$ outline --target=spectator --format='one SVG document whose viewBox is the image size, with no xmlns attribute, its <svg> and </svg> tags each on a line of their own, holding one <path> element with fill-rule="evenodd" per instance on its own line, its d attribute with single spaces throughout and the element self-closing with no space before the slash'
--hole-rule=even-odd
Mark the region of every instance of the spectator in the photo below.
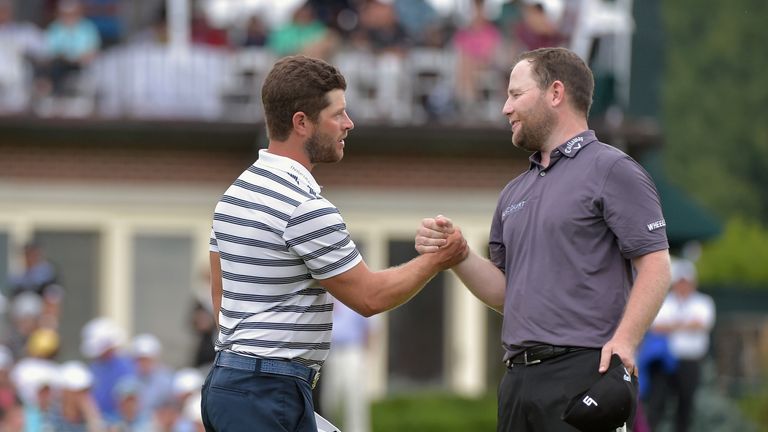
<svg viewBox="0 0 768 432">
<path fill-rule="evenodd" d="M 514 29 L 515 38 L 522 44 L 521 50 L 531 50 L 548 47 L 555 47 L 563 45 L 567 39 L 560 29 L 560 21 L 562 18 L 564 9 L 563 0 L 524 0 L 522 3 L 522 20 L 517 23 Z"/>
<path fill-rule="evenodd" d="M 19 22 L 15 20 L 15 12 L 14 5 L 12 0 L 0 0 L 0 46 L 12 49 L 26 58 L 37 60 L 44 54 L 44 41 L 42 32 L 37 26 L 31 23 Z"/>
<path fill-rule="evenodd" d="M 203 376 L 198 369 L 190 368 L 184 368 L 179 370 L 175 374 L 173 384 L 173 397 L 174 403 L 179 409 L 180 415 L 177 419 L 173 429 L 178 432 L 193 432 L 198 430 L 197 417 L 190 415 L 190 403 L 194 403 L 199 413 L 201 403 L 198 397 L 204 380 Z"/>
<path fill-rule="evenodd" d="M 409 43 L 406 32 L 400 24 L 397 13 L 392 5 L 376 0 L 368 0 L 361 9 L 360 26 L 352 35 L 353 45 L 360 49 L 369 50 L 376 54 L 383 54 L 387 53 L 399 55 L 404 55 Z"/>
<path fill-rule="evenodd" d="M 673 395 L 677 403 L 674 421 L 674 431 L 685 432 L 690 429 L 694 411 L 695 394 L 700 382 L 702 361 L 708 353 L 710 333 L 714 325 L 715 317 L 715 306 L 711 297 L 697 291 L 697 279 L 695 266 L 690 260 L 674 259 L 672 263 L 671 289 L 660 310 L 652 326 L 653 331 L 668 334 L 671 354 L 677 359 L 677 366 L 666 387 L 662 386 L 654 387 L 657 381 L 652 383 L 648 413 L 651 428 L 655 431 L 663 416 L 668 395 Z"/>
<path fill-rule="evenodd" d="M 197 298 L 194 303 L 192 313 L 192 325 L 197 338 L 197 345 L 194 353 L 192 365 L 197 368 L 202 368 L 210 366 L 213 362 L 215 357 L 215 350 L 214 345 L 217 330 L 211 308 L 210 299 L 203 299 Z"/>
<path fill-rule="evenodd" d="M 371 430 L 369 401 L 367 391 L 366 356 L 368 351 L 370 330 L 369 320 L 349 308 L 339 301 L 334 299 L 333 310 L 333 328 L 330 354 L 323 368 L 322 400 L 324 414 L 329 418 L 342 424 L 342 429 L 348 432 L 367 432 Z"/>
<path fill-rule="evenodd" d="M 97 55 L 100 45 L 99 33 L 95 25 L 83 16 L 82 4 L 76 0 L 63 0 L 59 3 L 57 19 L 49 27 L 46 32 L 46 48 L 49 59 L 38 80 L 37 89 L 40 97 L 52 93 L 59 96 L 74 92 L 74 80 L 82 69 L 86 67 Z"/>
<path fill-rule="evenodd" d="M 11 350 L 4 346 L 0 345 L 0 411 L 10 410 L 15 405 L 17 398 L 17 393 L 14 385 L 11 379 L 11 371 L 14 365 L 14 360 Z"/>
<path fill-rule="evenodd" d="M 152 334 L 140 334 L 134 338 L 131 344 L 131 353 L 136 362 L 137 375 L 135 380 L 138 386 L 136 390 L 138 396 L 139 412 L 142 416 L 149 416 L 167 400 L 171 397 L 173 378 L 173 371 L 160 361 L 161 347 L 159 340 Z"/>
<path fill-rule="evenodd" d="M 42 327 L 35 330 L 30 336 L 27 345 L 26 352 L 30 357 L 53 361 L 59 352 L 60 344 L 60 339 L 58 334 L 54 329 Z"/>
<path fill-rule="evenodd" d="M 78 361 L 70 361 L 60 366 L 58 373 L 59 402 L 52 410 L 51 422 L 54 431 L 83 432 L 95 432 L 102 431 L 104 427 L 103 419 L 90 392 L 91 387 L 94 383 L 94 377 L 85 365 Z"/>
<path fill-rule="evenodd" d="M 113 46 L 121 41 L 123 34 L 123 26 L 120 7 L 123 2 L 120 0 L 82 0 L 85 16 L 97 27 L 102 46 L 105 49 Z"/>
<path fill-rule="evenodd" d="M 14 113 L 21 112 L 27 109 L 29 105 L 30 95 L 29 91 L 32 73 L 43 53 L 43 40 L 41 31 L 35 25 L 14 21 L 14 8 L 11 0 L 0 0 L 0 113 Z"/>
<path fill-rule="evenodd" d="M 189 426 L 185 431 L 184 427 L 189 425 L 184 421 L 181 415 L 181 408 L 176 401 L 172 399 L 168 399 L 155 409 L 152 415 L 151 423 L 148 430 L 152 432 L 188 432 Z"/>
<path fill-rule="evenodd" d="M 259 15 L 252 15 L 248 20 L 246 26 L 240 45 L 244 47 L 266 47 L 269 33 L 269 28 Z"/>
<path fill-rule="evenodd" d="M 431 4 L 426 0 L 394 0 L 393 7 L 399 22 L 407 35 L 408 39 L 412 41 L 414 45 L 427 46 L 441 46 L 443 42 L 438 40 L 442 38 L 444 25 L 443 20 Z"/>
<path fill-rule="evenodd" d="M 172 386 L 173 396 L 180 404 L 179 406 L 183 407 L 188 398 L 201 390 L 204 379 L 200 371 L 194 368 L 183 368 L 175 372 Z"/>
<path fill-rule="evenodd" d="M 483 10 L 484 0 L 473 0 L 473 18 L 467 26 L 461 28 L 455 33 L 453 43 L 457 53 L 457 95 L 460 108 L 469 113 L 475 112 L 475 106 L 484 87 L 482 81 L 494 72 L 494 60 L 498 55 L 501 48 L 502 40 L 501 33 L 492 22 L 485 18 Z M 503 81 L 499 79 L 499 88 L 503 90 Z"/>
<path fill-rule="evenodd" d="M 117 351 L 124 339 L 123 332 L 114 322 L 105 318 L 97 318 L 87 322 L 82 331 L 82 343 L 81 350 L 83 355 L 90 360 L 90 370 L 93 380 L 92 392 L 93 397 L 102 416 L 106 418 L 114 418 L 118 416 L 117 405 L 114 396 L 115 387 L 122 378 L 136 375 L 135 365 L 131 358 L 124 355 Z"/>
<path fill-rule="evenodd" d="M 354 27 L 357 23 L 357 9 L 356 4 L 360 2 L 354 0 L 307 0 L 307 2 L 313 9 L 317 18 L 326 26 L 342 34 L 348 34 Z"/>
<path fill-rule="evenodd" d="M 130 37 L 130 44 L 135 45 L 146 45 L 144 44 L 164 46 L 169 42 L 169 35 L 167 17 L 167 9 L 164 1 L 157 9 L 148 28 L 139 31 Z"/>
<path fill-rule="evenodd" d="M 54 362 L 38 358 L 28 357 L 19 360 L 11 373 L 11 377 L 24 406 L 26 432 L 45 432 L 54 430 L 52 424 L 53 408 L 55 404 L 54 395 L 54 388 L 59 372 L 59 366 Z"/>
<path fill-rule="evenodd" d="M 207 16 L 203 10 L 198 6 L 193 6 L 190 26 L 192 43 L 212 47 L 224 48 L 229 47 L 229 39 L 226 31 L 215 27 L 211 25 Z"/>
<path fill-rule="evenodd" d="M 303 54 L 311 57 L 324 58 L 329 58 L 337 43 L 337 38 L 334 33 L 317 18 L 313 9 L 309 3 L 303 3 L 293 14 L 291 21 L 277 28 L 270 33 L 267 43 L 268 48 L 280 57 L 293 54 Z"/>
<path fill-rule="evenodd" d="M 27 291 L 19 294 L 13 299 L 11 307 L 11 321 L 10 332 L 7 338 L 7 344 L 16 359 L 27 355 L 27 346 L 31 335 L 39 328 L 40 318 L 43 308 L 41 298 L 35 293 Z"/>
<path fill-rule="evenodd" d="M 55 283 L 58 277 L 56 269 L 46 258 L 42 248 L 38 243 L 30 242 L 23 246 L 24 264 L 24 269 L 22 273 L 11 277 L 9 281 L 12 297 L 22 292 L 33 292 L 41 296 L 45 288 L 50 285 Z"/>
<path fill-rule="evenodd" d="M 137 381 L 135 377 L 125 377 L 118 382 L 114 389 L 114 396 L 117 402 L 117 416 L 108 420 L 107 432 L 147 432 L 150 424 L 148 414 L 141 410 L 140 404 L 141 394 L 141 384 Z"/>
<path fill-rule="evenodd" d="M 190 432 L 207 432 L 203 423 L 201 409 L 201 395 L 199 391 L 194 393 L 188 398 L 184 404 L 182 414 L 184 418 L 191 426 Z"/>
<path fill-rule="evenodd" d="M 24 410 L 20 400 L 18 398 L 14 398 L 9 406 L 0 406 L 0 432 L 19 432 L 25 430 L 25 423 Z"/>
<path fill-rule="evenodd" d="M 65 293 L 64 287 L 56 283 L 47 285 L 43 290 L 42 297 L 42 308 L 40 320 L 40 326 L 51 329 L 58 329 L 61 313 L 61 306 Z"/>
</svg>

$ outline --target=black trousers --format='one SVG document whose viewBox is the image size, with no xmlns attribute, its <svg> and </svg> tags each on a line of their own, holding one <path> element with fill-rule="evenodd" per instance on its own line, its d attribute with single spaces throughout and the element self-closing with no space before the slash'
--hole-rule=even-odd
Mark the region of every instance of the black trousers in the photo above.
<svg viewBox="0 0 768 432">
<path fill-rule="evenodd" d="M 598 370 L 600 358 L 600 350 L 588 349 L 565 354 L 530 366 L 518 365 L 508 368 L 500 384 L 498 394 L 498 417 L 497 432 L 579 432 L 560 418 L 570 398 L 585 390 L 601 376 Z M 627 423 L 628 431 L 632 427 L 632 418 Z"/>
</svg>

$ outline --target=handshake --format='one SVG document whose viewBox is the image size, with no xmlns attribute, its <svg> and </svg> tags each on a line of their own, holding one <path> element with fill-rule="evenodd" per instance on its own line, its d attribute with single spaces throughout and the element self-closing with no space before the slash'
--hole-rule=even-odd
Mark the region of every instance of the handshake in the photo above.
<svg viewBox="0 0 768 432">
<path fill-rule="evenodd" d="M 437 261 L 436 265 L 442 270 L 448 269 L 460 263 L 466 259 L 470 250 L 464 237 L 459 227 L 454 225 L 450 219 L 438 214 L 435 218 L 425 218 L 417 231 L 415 239 L 415 249 L 420 255 L 433 254 Z"/>
</svg>

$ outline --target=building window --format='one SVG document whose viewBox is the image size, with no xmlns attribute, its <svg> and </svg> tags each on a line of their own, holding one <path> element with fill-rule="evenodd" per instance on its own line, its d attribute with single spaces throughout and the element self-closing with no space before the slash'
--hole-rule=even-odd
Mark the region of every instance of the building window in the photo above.
<svg viewBox="0 0 768 432">
<path fill-rule="evenodd" d="M 392 392 L 406 391 L 418 387 L 442 388 L 446 387 L 444 356 L 445 342 L 444 337 L 445 321 L 445 279 L 442 273 L 431 280 L 423 290 L 406 304 L 389 312 L 388 347 L 388 364 L 389 384 Z M 412 259 L 416 254 L 412 241 L 390 241 L 388 246 L 389 256 L 389 265 L 397 265 Z"/>
<path fill-rule="evenodd" d="M 134 236 L 133 299 L 133 334 L 152 333 L 160 339 L 163 345 L 163 360 L 176 368 L 192 364 L 193 348 L 193 336 L 192 313 L 194 305 L 194 292 L 203 282 L 193 277 L 200 274 L 193 267 L 193 240 L 191 236 L 177 235 L 154 235 L 142 234 Z"/>
<path fill-rule="evenodd" d="M 55 231 L 39 230 L 34 233 L 34 241 L 39 244 L 48 260 L 53 264 L 57 271 L 59 284 L 64 287 L 64 295 L 61 307 L 59 327 L 61 340 L 59 356 L 60 360 L 80 359 L 81 330 L 85 323 L 98 314 L 101 264 L 100 235 L 98 231 Z"/>
</svg>

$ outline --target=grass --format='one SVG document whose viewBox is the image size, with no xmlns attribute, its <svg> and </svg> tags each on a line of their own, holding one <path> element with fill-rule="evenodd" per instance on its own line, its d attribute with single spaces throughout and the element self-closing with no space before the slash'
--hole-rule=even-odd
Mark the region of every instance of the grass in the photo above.
<svg viewBox="0 0 768 432">
<path fill-rule="evenodd" d="M 491 432 L 496 430 L 496 397 L 494 393 L 478 399 L 470 399 L 448 394 L 436 393 L 418 393 L 420 394 L 392 397 L 375 403 L 372 408 L 373 432 L 407 432 L 411 431 L 426 432 Z"/>
</svg>

